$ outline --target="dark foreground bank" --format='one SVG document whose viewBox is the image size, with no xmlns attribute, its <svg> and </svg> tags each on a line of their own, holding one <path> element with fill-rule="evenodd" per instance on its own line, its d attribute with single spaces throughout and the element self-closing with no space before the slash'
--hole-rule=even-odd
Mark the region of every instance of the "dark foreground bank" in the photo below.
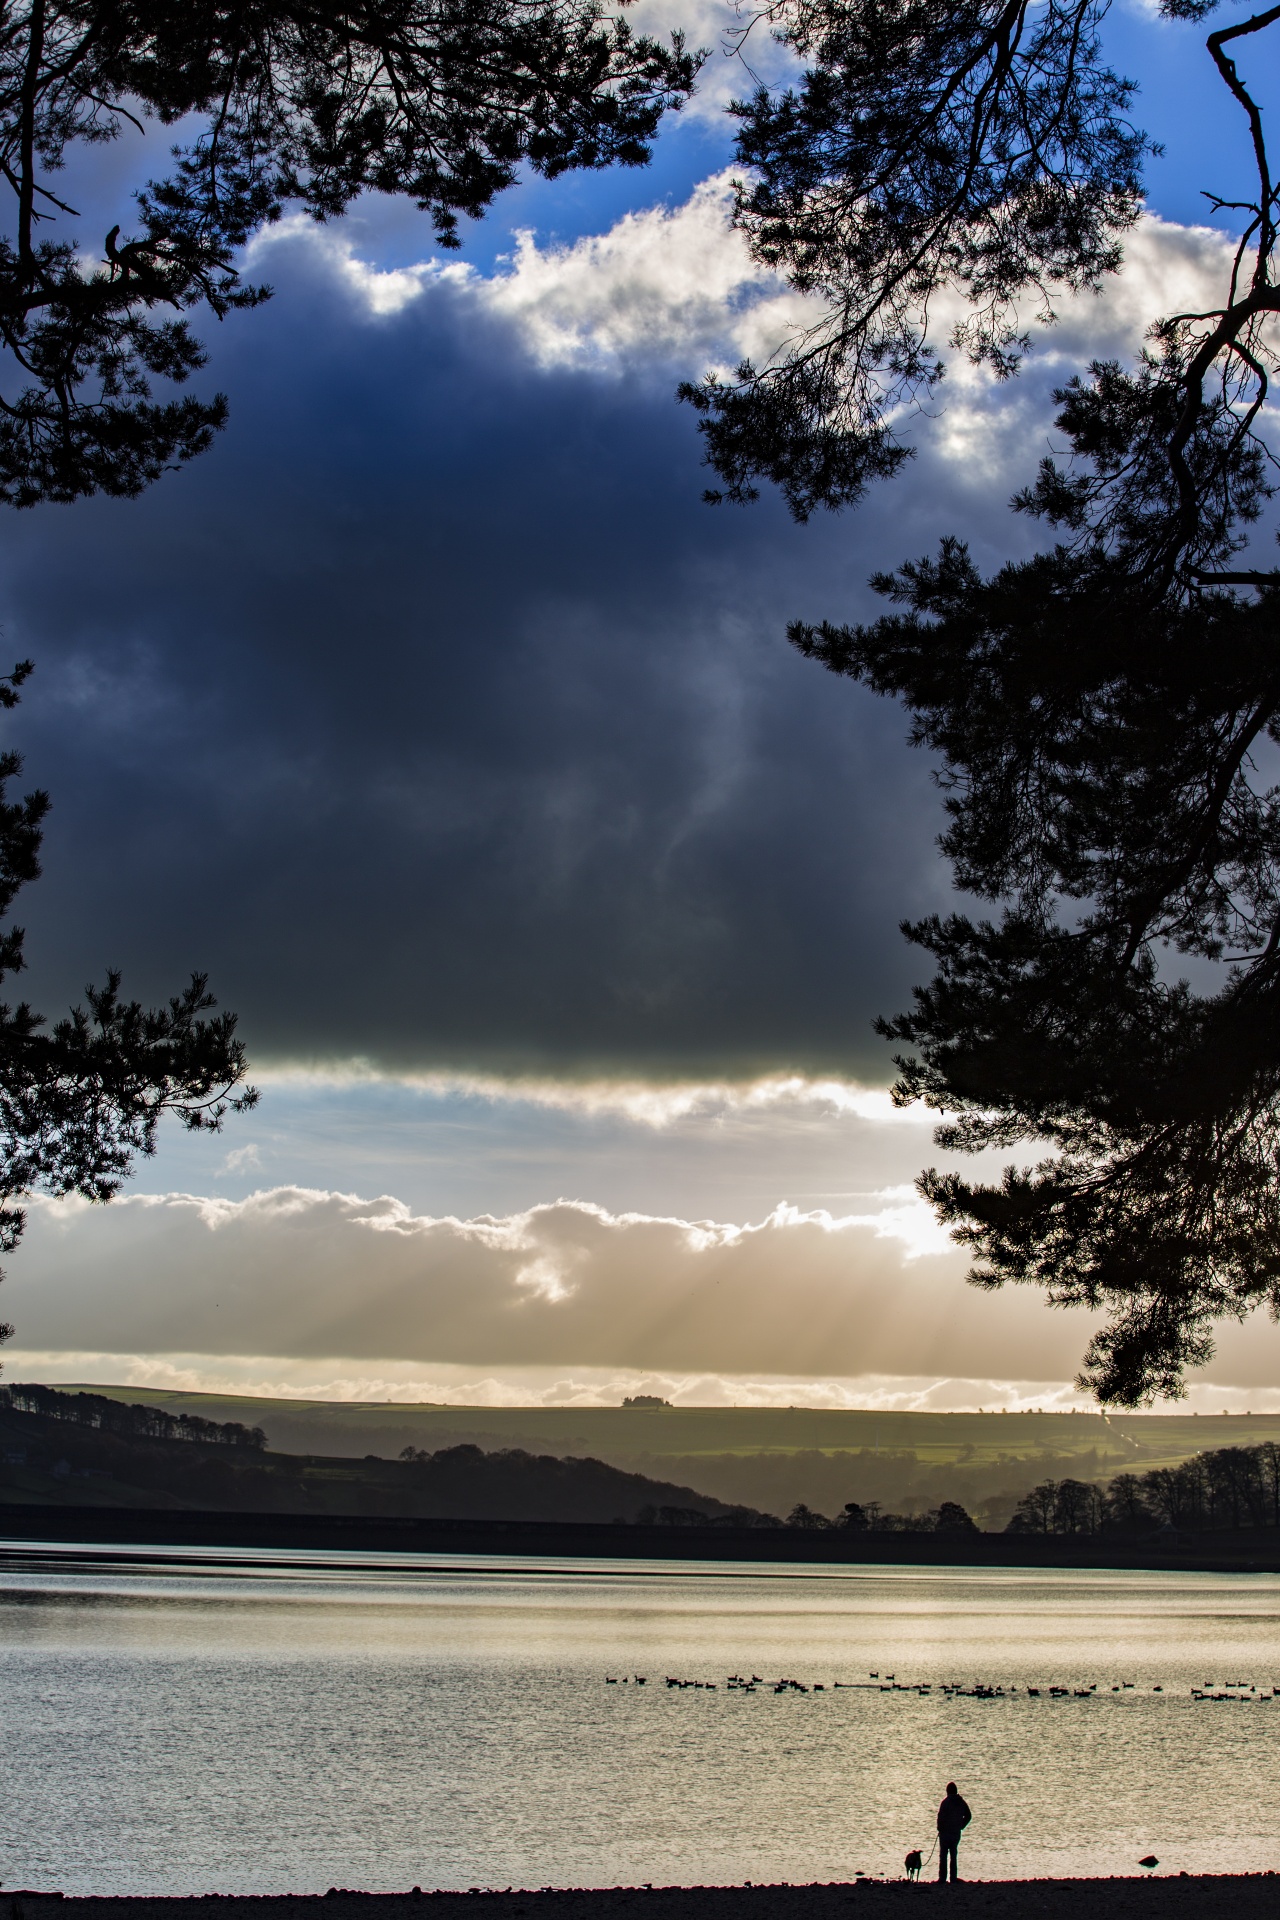
<svg viewBox="0 0 1280 1920">
<path fill-rule="evenodd" d="M 257 1551 L 384 1552 L 562 1558 L 1055 1568 L 1099 1568 L 1280 1573 L 1280 1529 L 1245 1529 L 1179 1533 L 1169 1530 L 1135 1538 L 994 1533 L 863 1533 L 763 1527 L 618 1525 L 529 1521 L 435 1520 L 395 1516 L 201 1511 L 0 1504 L 0 1541 L 12 1543 L 73 1543 L 93 1558 L 109 1559 L 112 1549 L 182 1550 L 205 1549 L 223 1565 L 240 1549 Z"/>
<path fill-rule="evenodd" d="M 944 1889 L 933 1883 L 875 1882 L 805 1886 L 711 1887 L 373 1895 L 342 1890 L 319 1896 L 64 1899 L 21 1893 L 6 1897 L 12 1920 L 154 1920 L 348 1920 L 420 1920 L 425 1913 L 451 1920 L 850 1920 L 916 1920 L 944 1909 L 955 1920 L 1016 1920 L 1027 1914 L 1048 1920 L 1184 1920 L 1273 1920 L 1280 1887 L 1277 1874 L 1255 1875 L 971 1882 Z"/>
</svg>

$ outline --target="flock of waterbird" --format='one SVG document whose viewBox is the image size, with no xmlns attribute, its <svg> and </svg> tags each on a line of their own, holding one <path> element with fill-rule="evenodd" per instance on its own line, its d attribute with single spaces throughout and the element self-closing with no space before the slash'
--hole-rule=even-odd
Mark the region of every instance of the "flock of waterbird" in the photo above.
<svg viewBox="0 0 1280 1920">
<path fill-rule="evenodd" d="M 1087 1700 L 1106 1697 L 1106 1688 L 1096 1681 L 1088 1685 L 1006 1686 L 975 1680 L 970 1687 L 960 1682 L 898 1682 L 895 1673 L 869 1672 L 866 1681 L 801 1682 L 788 1676 L 769 1681 L 757 1674 L 731 1674 L 723 1682 L 725 1691 L 753 1694 L 763 1689 L 776 1695 L 795 1693 L 806 1695 L 841 1690 L 985 1700 L 1009 1699 L 1014 1697 Z M 1238 1679 L 1219 1682 L 1207 1681 L 1189 1689 L 1194 1701 L 1254 1703 L 1280 1698 L 1280 1682 L 1260 1689 L 1255 1683 Z M 719 1691 L 720 1682 L 665 1675 L 665 1687 L 670 1690 Z M 1147 1688 L 1129 1679 L 1110 1683 L 1110 1694 L 1147 1692 Z M 648 1676 L 606 1676 L 606 1685 L 648 1685 Z M 908 1854 L 905 1865 L 908 1879 L 918 1879 L 923 1859 L 918 1851 Z M 1161 1864 L 1157 1856 L 1148 1853 L 1137 1863 L 1150 1873 Z M 1167 1692 L 1162 1683 L 1153 1683 L 1148 1691 L 1155 1696 Z M 858 1872 L 857 1881 L 881 1877 Z"/>
<path fill-rule="evenodd" d="M 986 1700 L 1015 1698 L 1088 1699 L 1105 1697 L 1106 1687 L 1094 1682 L 1088 1685 L 1006 1686 L 975 1680 L 970 1686 L 960 1682 L 899 1682 L 895 1674 L 870 1672 L 865 1681 L 802 1682 L 790 1677 L 766 1680 L 760 1675 L 729 1674 L 723 1684 L 725 1691 L 752 1694 L 762 1690 L 776 1695 L 822 1693 L 840 1690 Z M 1255 1683 L 1243 1680 L 1228 1680 L 1220 1682 L 1208 1681 L 1190 1688 L 1190 1698 L 1203 1702 L 1263 1703 L 1280 1697 L 1280 1682 L 1259 1689 Z M 721 1682 L 665 1675 L 665 1687 L 671 1690 L 719 1691 Z M 605 1685 L 648 1685 L 648 1675 L 605 1675 Z M 1118 1695 L 1148 1690 L 1132 1680 L 1110 1682 L 1110 1693 Z M 1165 1687 L 1157 1682 L 1148 1689 L 1153 1694 L 1164 1694 Z"/>
</svg>

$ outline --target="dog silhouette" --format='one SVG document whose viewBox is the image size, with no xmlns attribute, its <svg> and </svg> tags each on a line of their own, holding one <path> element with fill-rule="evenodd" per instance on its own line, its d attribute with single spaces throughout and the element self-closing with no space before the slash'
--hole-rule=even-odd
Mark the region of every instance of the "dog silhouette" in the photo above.
<svg viewBox="0 0 1280 1920">
<path fill-rule="evenodd" d="M 918 1881 L 923 1864 L 920 1850 L 914 1848 L 906 1856 L 904 1862 L 907 1878 L 912 1881 Z"/>
</svg>

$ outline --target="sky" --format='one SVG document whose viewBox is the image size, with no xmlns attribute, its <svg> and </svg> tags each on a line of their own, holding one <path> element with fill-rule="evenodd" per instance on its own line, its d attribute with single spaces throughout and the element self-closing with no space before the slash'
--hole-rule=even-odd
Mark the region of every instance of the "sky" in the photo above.
<svg viewBox="0 0 1280 1920">
<path fill-rule="evenodd" d="M 41 882 L 23 900 L 33 1001 L 54 1012 L 114 965 L 138 998 L 167 996 L 197 967 L 240 1018 L 262 1104 L 212 1139 L 171 1130 L 110 1208 L 38 1200 L 3 1289 L 10 1377 L 487 1403 L 604 1402 L 641 1389 L 685 1402 L 954 1407 L 1069 1404 L 1090 1321 L 1047 1308 L 1038 1293 L 978 1294 L 911 1183 L 940 1159 L 925 1116 L 891 1107 L 892 1065 L 871 1021 L 904 1005 L 920 969 L 897 924 L 949 904 L 937 788 L 897 709 L 803 661 L 785 642 L 787 621 L 869 613 L 868 574 L 961 533 L 985 567 L 1030 548 L 1038 531 L 1006 507 L 1052 440 L 1052 386 L 1096 354 L 1133 355 L 1151 314 L 1201 300 L 1219 281 L 1225 239 L 1205 223 L 1204 187 L 1229 188 L 1246 156 L 1241 124 L 1218 98 L 1198 29 L 1160 22 L 1140 0 L 1116 0 L 1106 28 L 1114 62 L 1143 83 L 1137 117 L 1166 146 L 1121 276 L 1099 297 L 1069 303 L 1012 385 L 953 366 L 931 415 L 910 427 L 917 457 L 854 512 L 794 525 L 774 497 L 745 510 L 705 507 L 696 421 L 672 399 L 677 381 L 772 349 L 803 317 L 796 295 L 751 263 L 727 219 L 733 129 L 724 106 L 745 72 L 719 50 L 734 13 L 710 0 L 640 0 L 636 20 L 713 47 L 697 100 L 664 125 L 651 168 L 520 183 L 444 257 L 412 207 L 371 199 L 325 229 L 290 218 L 253 243 L 246 266 L 275 289 L 267 307 L 208 325 L 207 389 L 229 394 L 232 421 L 211 452 L 132 502 L 96 501 L 9 516 L 0 527 L 0 623 L 8 653 L 37 663 L 9 735 L 53 800 Z M 1280 1330 L 1257 1320 L 1229 1330 L 1192 1390 L 1191 1406 L 1280 1408 Z M 156 132 L 103 152 L 74 183 L 87 234 L 158 161 Z M 787 63 L 756 26 L 748 50 L 756 72 L 782 78 Z"/>
</svg>

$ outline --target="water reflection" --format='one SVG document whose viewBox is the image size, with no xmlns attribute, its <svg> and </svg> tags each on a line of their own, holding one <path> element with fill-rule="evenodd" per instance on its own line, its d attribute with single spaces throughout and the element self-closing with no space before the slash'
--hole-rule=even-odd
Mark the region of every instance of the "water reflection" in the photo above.
<svg viewBox="0 0 1280 1920">
<path fill-rule="evenodd" d="M 1270 1576 L 546 1562 L 381 1555 L 142 1553 L 114 1558 L 0 1547 L 0 1723 L 4 1724 L 0 1879 L 77 1891 L 319 1891 L 331 1884 L 378 1887 L 825 1879 L 898 1869 L 907 1847 L 927 1844 L 942 1783 L 956 1777 L 975 1812 L 963 1865 L 974 1876 L 1131 1871 L 1147 1851 L 1194 1871 L 1280 1866 L 1272 1826 L 1280 1703 L 1258 1697 L 1280 1679 L 1280 1579 Z M 1255 1685 L 1252 1704 L 1195 1700 L 1192 1692 L 1233 1679 Z M 834 1687 L 875 1673 L 931 1692 Z M 713 1688 L 666 1688 L 666 1675 L 714 1681 Z M 762 1676 L 757 1689 L 727 1688 L 731 1674 Z M 784 1676 L 810 1689 L 776 1693 L 768 1683 Z"/>
</svg>

